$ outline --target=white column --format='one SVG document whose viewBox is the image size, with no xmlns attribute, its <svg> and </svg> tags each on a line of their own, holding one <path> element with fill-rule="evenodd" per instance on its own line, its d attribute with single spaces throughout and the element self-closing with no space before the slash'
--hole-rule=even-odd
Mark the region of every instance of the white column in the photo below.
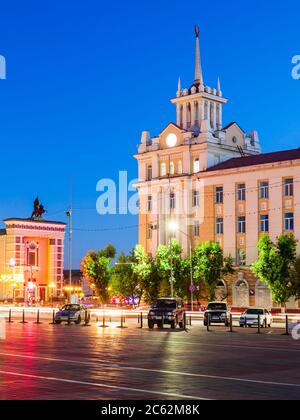
<svg viewBox="0 0 300 420">
<path fill-rule="evenodd" d="M 222 106 L 220 103 L 219 108 L 219 120 L 218 122 L 220 131 L 222 128 Z"/>
<path fill-rule="evenodd" d="M 195 102 L 194 100 L 191 104 L 191 127 L 195 124 L 196 116 Z"/>
<path fill-rule="evenodd" d="M 215 101 L 213 104 L 213 127 L 216 131 L 217 127 L 217 104 Z"/>
<path fill-rule="evenodd" d="M 182 125 L 179 123 L 181 123 L 180 118 L 180 111 L 181 105 L 179 104 L 178 103 L 176 107 L 177 117 L 177 124 L 178 126 Z"/>
<path fill-rule="evenodd" d="M 199 101 L 198 104 L 198 114 L 197 118 L 199 122 L 199 126 L 200 125 L 203 118 L 203 109 L 202 111 L 203 106 L 203 102 L 201 101 Z"/>
</svg>

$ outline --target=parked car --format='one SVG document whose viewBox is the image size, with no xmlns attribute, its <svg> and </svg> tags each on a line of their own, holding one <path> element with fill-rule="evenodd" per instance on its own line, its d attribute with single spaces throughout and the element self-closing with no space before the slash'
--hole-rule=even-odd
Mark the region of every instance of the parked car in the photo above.
<svg viewBox="0 0 300 420">
<path fill-rule="evenodd" d="M 223 302 L 212 302 L 210 303 L 209 303 L 205 311 L 204 316 L 204 326 L 207 326 L 209 322 L 209 324 L 215 324 L 213 323 L 221 324 L 225 324 L 225 326 L 229 326 L 230 318 L 230 312 L 227 303 Z"/>
<path fill-rule="evenodd" d="M 170 325 L 172 329 L 175 329 L 178 324 L 180 328 L 184 328 L 184 316 L 185 312 L 183 303 L 181 298 L 162 298 L 157 300 L 150 310 L 148 314 L 148 327 L 152 330 L 156 324 L 160 329 L 166 324 Z"/>
<path fill-rule="evenodd" d="M 84 322 L 87 315 L 87 321 L 91 320 L 90 319 L 90 313 L 86 306 L 79 304 L 66 304 L 56 313 L 55 318 L 54 320 L 55 324 L 60 324 L 63 322 L 74 322 L 74 323 L 79 325 L 83 320 Z"/>
<path fill-rule="evenodd" d="M 241 315 L 240 320 L 240 327 L 247 327 L 258 326 L 258 318 L 260 315 L 260 321 L 261 327 L 270 328 L 272 324 L 273 320 L 273 318 L 271 314 L 268 310 L 261 308 L 249 308 Z"/>
</svg>

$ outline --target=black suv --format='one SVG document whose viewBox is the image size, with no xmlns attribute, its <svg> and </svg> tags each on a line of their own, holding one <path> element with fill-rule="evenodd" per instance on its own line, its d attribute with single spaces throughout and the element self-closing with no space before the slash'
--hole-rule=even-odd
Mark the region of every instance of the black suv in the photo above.
<svg viewBox="0 0 300 420">
<path fill-rule="evenodd" d="M 217 323 L 220 324 L 225 324 L 225 326 L 229 326 L 230 314 L 229 308 L 225 302 L 212 302 L 210 303 L 209 303 L 204 314 L 204 326 L 207 326 L 208 322 L 211 324 Z"/>
<path fill-rule="evenodd" d="M 178 298 L 162 298 L 157 300 L 150 310 L 148 314 L 148 328 L 153 329 L 156 323 L 158 328 L 162 328 L 166 324 L 171 325 L 171 329 L 175 329 L 178 324 L 180 328 L 184 328 L 184 319 L 185 313 L 183 304 L 182 299 Z"/>
</svg>

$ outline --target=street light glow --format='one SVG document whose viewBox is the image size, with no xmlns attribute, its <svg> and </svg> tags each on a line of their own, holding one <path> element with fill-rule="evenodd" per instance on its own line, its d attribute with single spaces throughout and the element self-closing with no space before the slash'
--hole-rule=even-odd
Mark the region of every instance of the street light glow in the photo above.
<svg viewBox="0 0 300 420">
<path fill-rule="evenodd" d="M 176 232 L 178 229 L 178 225 L 176 221 L 170 221 L 168 225 L 168 228 L 169 232 L 173 233 L 177 233 Z"/>
</svg>

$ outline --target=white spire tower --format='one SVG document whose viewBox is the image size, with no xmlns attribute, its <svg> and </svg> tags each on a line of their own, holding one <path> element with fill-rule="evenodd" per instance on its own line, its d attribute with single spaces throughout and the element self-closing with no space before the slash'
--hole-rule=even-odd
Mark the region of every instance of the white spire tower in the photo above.
<svg viewBox="0 0 300 420">
<path fill-rule="evenodd" d="M 195 79 L 194 84 L 197 85 L 204 86 L 203 80 L 203 76 L 201 63 L 200 44 L 199 36 L 200 34 L 200 30 L 198 26 L 195 26 L 196 41 L 196 45 L 195 72 Z"/>
</svg>

